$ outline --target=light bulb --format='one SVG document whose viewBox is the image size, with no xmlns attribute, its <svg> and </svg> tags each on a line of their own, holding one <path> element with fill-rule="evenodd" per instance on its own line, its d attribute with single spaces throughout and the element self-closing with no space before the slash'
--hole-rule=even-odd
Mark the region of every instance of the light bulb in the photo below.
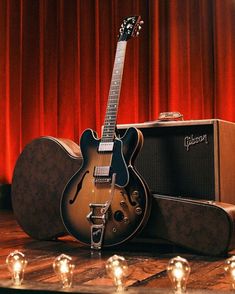
<svg viewBox="0 0 235 294">
<path fill-rule="evenodd" d="M 106 271 L 110 278 L 111 277 L 113 281 L 113 282 L 116 287 L 116 291 L 124 291 L 125 287 L 125 285 L 124 281 L 128 274 L 128 266 L 126 261 L 124 257 L 116 255 L 114 255 L 108 259 L 106 263 Z"/>
<path fill-rule="evenodd" d="M 65 288 L 69 288 L 72 286 L 73 274 L 75 266 L 72 262 L 72 258 L 69 256 L 64 254 L 62 254 L 57 257 L 57 259 L 56 257 L 53 263 L 53 268 L 55 272 L 62 284 L 62 287 Z"/>
<path fill-rule="evenodd" d="M 18 286 L 22 284 L 24 276 L 24 272 L 25 268 L 27 265 L 27 261 L 24 254 L 16 250 L 8 255 L 6 259 L 6 263 L 9 270 L 11 274 L 12 278 L 13 285 Z"/>
<path fill-rule="evenodd" d="M 190 272 L 190 267 L 188 262 L 186 259 L 182 258 L 179 256 L 176 257 L 171 259 L 168 264 L 167 268 L 167 272 L 173 286 L 174 292 L 177 293 L 185 293 L 186 291 L 186 286 L 187 282 Z"/>
<path fill-rule="evenodd" d="M 231 285 L 234 290 L 235 288 L 235 256 L 233 256 L 231 257 L 227 259 L 226 258 L 224 269 L 228 276 L 231 282 Z"/>
</svg>

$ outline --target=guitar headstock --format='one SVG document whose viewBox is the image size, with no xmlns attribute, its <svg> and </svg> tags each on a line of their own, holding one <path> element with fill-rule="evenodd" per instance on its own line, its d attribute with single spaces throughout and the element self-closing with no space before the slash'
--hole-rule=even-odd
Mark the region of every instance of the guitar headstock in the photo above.
<svg viewBox="0 0 235 294">
<path fill-rule="evenodd" d="M 120 32 L 118 41 L 126 41 L 130 39 L 131 37 L 138 36 L 141 28 L 141 26 L 143 23 L 140 16 L 132 16 L 125 18 L 122 23 L 119 32 Z"/>
</svg>

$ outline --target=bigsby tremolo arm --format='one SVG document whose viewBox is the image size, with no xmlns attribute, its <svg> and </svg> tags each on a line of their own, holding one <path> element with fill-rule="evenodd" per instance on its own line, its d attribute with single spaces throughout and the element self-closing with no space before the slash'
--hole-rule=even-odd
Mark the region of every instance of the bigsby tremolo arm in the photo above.
<svg viewBox="0 0 235 294">
<path fill-rule="evenodd" d="M 89 205 L 90 209 L 90 213 L 87 216 L 87 218 L 91 224 L 91 249 L 95 249 L 100 250 L 102 247 L 103 240 L 106 222 L 108 218 L 108 210 L 113 200 L 114 194 L 116 175 L 116 173 L 113 173 L 112 178 L 111 185 L 110 196 L 109 200 L 105 203 L 90 203 Z"/>
</svg>

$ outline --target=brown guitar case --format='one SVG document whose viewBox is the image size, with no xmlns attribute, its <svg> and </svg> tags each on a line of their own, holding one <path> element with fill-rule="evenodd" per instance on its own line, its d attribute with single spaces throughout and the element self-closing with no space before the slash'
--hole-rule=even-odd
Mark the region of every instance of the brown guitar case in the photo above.
<svg viewBox="0 0 235 294">
<path fill-rule="evenodd" d="M 71 140 L 65 139 L 57 139 L 53 137 L 42 137 L 36 139 L 31 142 L 24 148 L 17 161 L 14 170 L 11 189 L 12 205 L 14 214 L 19 224 L 26 233 L 32 237 L 41 240 L 49 240 L 67 234 L 60 216 L 60 204 L 62 193 L 67 182 L 80 167 L 82 163 L 82 159 L 79 146 Z"/>
<path fill-rule="evenodd" d="M 227 254 L 230 249 L 234 248 L 235 243 L 234 234 L 235 205 L 212 201 L 200 200 L 194 200 L 182 198 L 165 196 L 155 194 L 154 196 L 151 214 L 148 222 L 141 234 L 141 239 L 147 241 L 166 241 L 204 255 L 218 256 Z"/>
</svg>

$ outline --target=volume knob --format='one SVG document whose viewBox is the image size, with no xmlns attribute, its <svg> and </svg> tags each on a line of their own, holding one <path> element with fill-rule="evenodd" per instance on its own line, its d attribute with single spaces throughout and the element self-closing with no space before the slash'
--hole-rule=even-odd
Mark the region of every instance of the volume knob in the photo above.
<svg viewBox="0 0 235 294">
<path fill-rule="evenodd" d="M 138 215 L 142 214 L 142 210 L 141 207 L 136 207 L 135 211 L 137 215 Z"/>
<path fill-rule="evenodd" d="M 124 209 L 128 207 L 125 201 L 123 200 L 120 201 L 120 206 Z"/>
</svg>

